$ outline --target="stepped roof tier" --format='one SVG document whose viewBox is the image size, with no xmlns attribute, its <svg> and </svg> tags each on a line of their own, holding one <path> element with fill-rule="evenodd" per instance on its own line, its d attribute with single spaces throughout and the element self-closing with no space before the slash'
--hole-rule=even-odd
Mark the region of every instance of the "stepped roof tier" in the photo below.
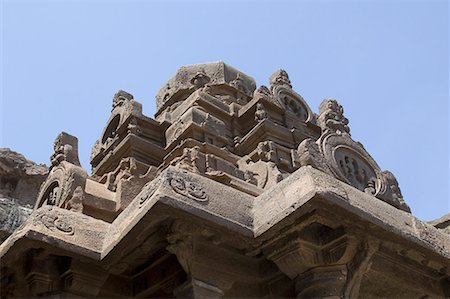
<svg viewBox="0 0 450 299">
<path fill-rule="evenodd" d="M 142 114 L 142 105 L 128 92 L 119 91 L 113 96 L 111 116 L 91 152 L 92 176 L 79 163 L 77 138 L 63 132 L 56 137 L 48 176 L 42 185 L 32 213 L 21 227 L 0 245 L 2 297 L 60 297 L 75 296 L 104 298 L 118 297 L 179 298 L 258 297 L 338 298 L 361 297 L 450 297 L 450 236 L 446 219 L 432 223 L 422 222 L 412 215 L 393 173 L 380 168 L 361 143 L 352 139 L 349 122 L 342 107 L 335 99 L 325 99 L 315 113 L 300 94 L 295 91 L 286 71 L 280 69 L 270 76 L 268 85 L 257 86 L 253 78 L 222 62 L 183 66 L 156 94 L 157 111 L 154 119 Z"/>
</svg>

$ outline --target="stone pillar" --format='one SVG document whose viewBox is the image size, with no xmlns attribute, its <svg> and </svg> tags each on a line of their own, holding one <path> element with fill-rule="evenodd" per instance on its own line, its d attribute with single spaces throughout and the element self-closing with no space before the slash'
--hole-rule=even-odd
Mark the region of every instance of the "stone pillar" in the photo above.
<svg viewBox="0 0 450 299">
<path fill-rule="evenodd" d="M 226 264 L 229 262 L 223 252 L 224 251 L 205 240 L 201 227 L 198 227 L 193 223 L 182 221 L 176 221 L 172 226 L 171 232 L 168 236 L 169 245 L 166 250 L 176 255 L 179 262 L 188 276 L 188 280 L 174 290 L 174 295 L 179 298 L 221 298 L 233 285 L 233 277 L 229 274 L 232 272 Z"/>
<path fill-rule="evenodd" d="M 295 290 L 297 298 L 354 298 L 358 297 L 361 280 L 363 275 L 368 269 L 370 259 L 378 247 L 378 243 L 373 240 L 358 241 L 358 238 L 350 235 L 341 227 L 333 228 L 323 224 L 315 222 L 296 232 L 282 238 L 276 243 L 265 249 L 266 256 L 277 264 L 280 270 L 295 282 Z"/>
<path fill-rule="evenodd" d="M 209 298 L 221 298 L 225 293 L 219 288 L 215 286 L 197 279 L 190 277 L 189 276 L 188 281 L 178 287 L 174 291 L 174 295 L 178 298 L 202 298 L 200 299 Z"/>
<path fill-rule="evenodd" d="M 28 287 L 28 294 L 32 297 L 41 297 L 53 293 L 58 292 L 61 290 L 58 267 L 59 257 L 57 256 L 48 255 L 44 250 L 32 250 L 29 254 L 29 259 L 26 266 L 25 277 L 26 283 Z"/>
</svg>

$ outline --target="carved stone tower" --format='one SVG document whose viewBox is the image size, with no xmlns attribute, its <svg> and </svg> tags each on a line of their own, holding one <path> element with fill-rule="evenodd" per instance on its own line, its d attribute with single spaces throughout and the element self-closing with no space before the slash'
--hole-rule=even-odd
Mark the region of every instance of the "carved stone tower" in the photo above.
<svg viewBox="0 0 450 299">
<path fill-rule="evenodd" d="M 79 166 L 76 137 L 63 132 L 57 137 L 48 177 L 42 185 L 33 213 L 0 247 L 2 278 L 2 297 L 35 297 L 58 298 L 75 296 L 104 298 L 120 297 L 179 298 L 258 297 L 341 298 L 450 296 L 450 234 L 412 216 L 393 173 L 382 170 L 360 143 L 351 138 L 349 123 L 341 105 L 334 99 L 323 100 L 317 115 L 294 89 L 285 70 L 276 71 L 269 79 L 270 85 L 257 87 L 253 78 L 222 62 L 184 66 L 158 91 L 155 119 L 142 115 L 142 105 L 124 90 L 114 94 L 111 115 L 102 134 L 93 147 L 91 156 L 92 176 Z"/>
</svg>

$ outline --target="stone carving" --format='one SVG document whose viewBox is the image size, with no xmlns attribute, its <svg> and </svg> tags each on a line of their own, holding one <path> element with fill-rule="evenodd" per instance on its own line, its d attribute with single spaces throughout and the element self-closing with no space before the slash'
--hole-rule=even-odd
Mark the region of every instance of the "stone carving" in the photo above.
<svg viewBox="0 0 450 299">
<path fill-rule="evenodd" d="M 364 189 L 364 192 L 371 195 L 375 195 L 377 191 L 376 189 L 377 183 L 376 178 L 371 178 L 367 181 L 366 186 Z"/>
<path fill-rule="evenodd" d="M 104 150 L 102 144 L 103 143 L 99 140 L 96 140 L 91 151 L 90 157 L 90 161 L 91 161 L 99 154 Z"/>
<path fill-rule="evenodd" d="M 196 173 L 200 173 L 199 168 L 199 152 L 200 154 L 199 146 L 195 146 L 191 148 L 184 148 L 181 156 L 175 159 L 171 162 L 171 165 L 176 165 L 182 169 L 183 169 Z"/>
<path fill-rule="evenodd" d="M 197 72 L 192 78 L 190 81 L 190 82 L 194 87 L 195 89 L 199 89 L 203 87 L 208 83 L 210 82 L 211 78 L 206 75 L 202 70 L 201 72 Z"/>
<path fill-rule="evenodd" d="M 67 173 L 67 175 L 62 181 L 61 185 L 60 180 L 48 181 L 42 186 L 46 186 L 42 196 L 38 198 L 38 202 L 42 205 L 52 205 L 56 206 L 61 207 L 65 206 L 70 194 L 72 190 L 72 185 L 75 179 L 74 177 L 74 173 L 71 174 Z"/>
<path fill-rule="evenodd" d="M 276 160 L 276 150 L 274 145 L 273 142 L 267 141 L 263 142 L 261 142 L 258 144 L 257 151 L 258 155 L 262 161 L 271 161 L 275 162 Z"/>
<path fill-rule="evenodd" d="M 369 239 L 361 242 L 356 253 L 351 261 L 349 262 L 346 282 L 344 290 L 344 298 L 354 298 L 358 297 L 360 287 L 363 276 L 370 268 L 370 261 L 372 257 L 379 248 L 379 242 L 374 239 Z"/>
<path fill-rule="evenodd" d="M 389 171 L 383 171 L 382 173 L 383 189 L 376 196 L 386 201 L 392 205 L 396 207 L 409 213 L 411 212 L 410 207 L 406 203 L 403 198 L 398 182 L 394 175 Z"/>
<path fill-rule="evenodd" d="M 118 138 L 117 131 L 118 128 L 120 123 L 121 115 L 117 113 L 111 120 L 106 128 L 102 138 L 102 146 L 105 150 L 106 149 L 112 145 L 117 139 Z"/>
<path fill-rule="evenodd" d="M 71 198 L 67 203 L 65 208 L 71 211 L 82 213 L 83 211 L 84 192 L 80 185 L 75 188 L 75 189 Z"/>
<path fill-rule="evenodd" d="M 133 95 L 125 91 L 121 90 L 120 90 L 114 95 L 113 100 L 112 107 L 113 111 L 116 107 L 121 106 L 122 106 L 124 102 L 133 100 Z"/>
<path fill-rule="evenodd" d="M 344 134 L 350 134 L 350 129 L 348 125 L 348 119 L 344 117 L 343 113 L 344 113 L 343 107 L 334 99 L 326 99 L 320 104 L 319 111 L 320 114 L 318 119 L 318 123 L 322 130 L 323 134 L 331 133 Z"/>
<path fill-rule="evenodd" d="M 60 232 L 67 235 L 74 235 L 75 231 L 73 227 L 68 223 L 56 215 L 53 215 L 44 213 L 36 216 L 36 219 L 41 223 L 48 229 L 54 231 Z"/>
<path fill-rule="evenodd" d="M 169 179 L 170 183 L 170 185 L 174 191 L 180 194 L 188 197 L 196 201 L 203 202 L 204 202 L 208 201 L 208 197 L 206 193 L 201 186 L 193 182 L 191 182 L 187 181 L 180 177 L 174 176 Z"/>
<path fill-rule="evenodd" d="M 55 183 L 51 184 L 47 191 L 45 197 L 44 195 L 44 200 L 47 205 L 55 205 L 57 204 L 57 200 L 60 196 L 60 190 L 58 182 L 53 182 Z"/>
<path fill-rule="evenodd" d="M 343 137 L 335 133 L 332 133 L 323 139 L 322 140 L 322 146 L 321 150 L 327 162 L 335 176 L 362 191 L 373 195 L 379 192 L 381 188 L 381 171 L 376 163 L 365 150 L 362 146 L 349 138 Z"/>
<path fill-rule="evenodd" d="M 246 94 L 248 93 L 248 91 L 243 79 L 242 80 L 241 73 L 238 72 L 236 78 L 230 82 L 230 86 L 231 86 L 241 91 Z"/>
<path fill-rule="evenodd" d="M 113 111 L 101 139 L 94 146 L 92 158 L 93 174 L 90 178 L 85 171 L 73 163 L 74 143 L 61 140 L 55 148 L 51 171 L 41 190 L 35 212 L 23 226 L 0 247 L 2 266 L 2 294 L 23 298 L 80 296 L 85 297 L 156 298 L 173 296 L 199 298 L 225 297 L 316 298 L 430 297 L 444 297 L 449 280 L 449 216 L 430 226 L 399 210 L 409 211 L 394 175 L 380 169 L 361 144 L 351 139 L 342 107 L 335 100 L 327 100 L 321 105 L 320 128 L 316 122 L 316 117 L 292 87 L 287 72 L 279 71 L 270 79 L 271 90 L 263 86 L 254 91 L 254 79 L 221 63 L 214 63 L 207 66 L 190 66 L 179 72 L 162 90 L 156 120 L 142 115 L 139 104 L 128 93 L 118 92 L 113 101 Z M 20 223 L 22 208 L 5 203 L 0 196 L 0 226 L 16 228 Z M 2 194 L 11 195 L 22 181 L 3 176 L 5 166 L 0 158 L 0 187 Z M 45 253 L 38 259 L 31 255 L 35 248 Z M 398 209 L 380 203 L 375 197 L 387 202 Z M 5 275 L 4 266 L 13 272 Z"/>
<path fill-rule="evenodd" d="M 305 122 L 310 122 L 313 118 L 313 114 L 308 106 L 302 97 L 293 90 L 287 73 L 283 70 L 279 70 L 273 74 L 270 78 L 270 90 L 274 96 L 275 100 L 275 103 L 286 111 L 288 111 L 294 115 L 296 119 Z M 292 124 L 286 123 L 287 127 L 292 127 Z"/>
<path fill-rule="evenodd" d="M 75 195 L 75 197 L 72 202 L 74 204 L 70 208 L 77 210 L 82 209 L 78 201 L 82 199 L 87 176 L 86 171 L 80 167 L 76 153 L 77 151 L 77 138 L 66 133 L 60 133 L 57 139 L 55 149 L 64 149 L 58 151 L 52 155 L 52 161 L 59 161 L 51 167 L 47 180 L 43 183 L 35 204 L 35 210 L 43 205 L 49 205 L 67 209 L 69 200 Z M 74 191 L 78 187 L 80 188 L 75 194 Z"/>
<path fill-rule="evenodd" d="M 263 104 L 259 103 L 257 103 L 255 114 L 255 120 L 259 122 L 260 121 L 262 121 L 268 117 L 267 112 L 264 108 Z"/>
<path fill-rule="evenodd" d="M 276 86 L 285 86 L 289 88 L 292 88 L 291 82 L 287 73 L 285 70 L 279 69 L 281 70 L 278 70 L 270 76 L 269 80 L 272 93 Z"/>
<path fill-rule="evenodd" d="M 66 133 L 62 131 L 57 137 L 54 143 L 54 152 L 50 159 L 51 163 L 50 171 L 54 167 L 59 165 L 62 161 L 66 161 L 70 163 L 75 165 L 80 166 L 80 163 L 78 157 L 78 142 L 77 138 Z"/>
<path fill-rule="evenodd" d="M 156 191 L 160 185 L 160 179 L 156 179 L 147 183 L 143 188 L 144 191 L 141 194 L 139 198 L 139 208 L 142 208 L 147 201 L 147 200 L 151 198 Z"/>
<path fill-rule="evenodd" d="M 179 220 L 175 220 L 171 227 L 171 230 L 167 237 L 169 245 L 166 247 L 168 251 L 176 255 L 179 262 L 185 271 L 187 273 L 191 273 L 191 265 L 192 261 L 193 249 L 193 239 L 192 232 L 195 230 L 190 223 Z"/>
<path fill-rule="evenodd" d="M 129 135 L 130 134 L 139 135 L 141 133 L 141 129 L 138 124 L 137 118 L 132 118 L 129 123 L 127 127 L 127 131 Z"/>
<path fill-rule="evenodd" d="M 309 117 L 309 114 L 307 109 L 303 103 L 297 99 L 293 97 L 288 95 L 284 95 L 281 99 L 287 110 L 295 114 L 298 118 L 299 119 L 303 121 L 307 121 Z"/>
<path fill-rule="evenodd" d="M 358 187 L 358 189 L 362 189 L 367 187 L 369 179 L 367 172 L 363 166 L 361 166 L 362 163 L 357 161 L 359 160 L 349 155 L 344 154 L 344 155 L 338 158 L 338 163 L 339 161 L 340 168 L 344 175 L 351 184 Z"/>
<path fill-rule="evenodd" d="M 265 99 L 272 97 L 273 95 L 269 88 L 263 85 L 259 86 L 254 92 L 253 97 L 256 98 L 267 98 Z"/>
<path fill-rule="evenodd" d="M 326 173 L 332 174 L 331 173 L 325 159 L 320 151 L 318 144 L 309 138 L 302 141 L 299 146 L 297 150 L 298 159 L 300 163 L 300 166 L 304 166 L 309 165 Z"/>
<path fill-rule="evenodd" d="M 325 131 L 319 140 L 320 146 L 320 150 L 324 157 L 326 162 L 334 176 L 345 182 L 366 193 L 374 196 L 406 212 L 410 212 L 410 208 L 406 205 L 399 188 L 398 183 L 393 174 L 387 170 L 382 172 L 377 164 L 360 143 L 352 140 L 347 133 L 333 133 L 329 131 Z"/>
</svg>

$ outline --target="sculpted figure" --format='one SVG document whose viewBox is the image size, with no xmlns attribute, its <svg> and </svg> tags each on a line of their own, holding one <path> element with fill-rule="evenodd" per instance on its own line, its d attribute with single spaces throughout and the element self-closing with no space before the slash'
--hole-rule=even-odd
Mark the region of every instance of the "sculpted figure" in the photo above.
<svg viewBox="0 0 450 299">
<path fill-rule="evenodd" d="M 267 112 L 264 108 L 264 107 L 261 103 L 257 103 L 256 107 L 255 116 L 255 120 L 259 122 L 267 118 Z"/>
<path fill-rule="evenodd" d="M 198 163 L 199 159 L 200 149 L 197 145 L 192 148 L 184 148 L 181 156 L 175 159 L 171 162 L 171 165 L 177 165 L 182 169 L 183 169 L 196 173 L 200 173 L 200 171 L 198 167 Z"/>
<path fill-rule="evenodd" d="M 197 72 L 194 76 L 190 81 L 191 84 L 193 85 L 195 89 L 199 89 L 206 85 L 209 81 L 210 83 L 210 78 L 203 72 Z"/>
<path fill-rule="evenodd" d="M 79 186 L 74 190 L 72 198 L 68 201 L 67 206 L 66 208 L 69 210 L 82 213 L 83 211 L 83 207 L 84 193 L 82 188 L 80 187 L 82 186 Z"/>
<path fill-rule="evenodd" d="M 370 178 L 368 181 L 364 190 L 364 192 L 371 195 L 375 195 L 376 191 L 376 179 L 374 178 Z"/>
<path fill-rule="evenodd" d="M 113 109 L 121 105 L 126 101 L 134 100 L 133 99 L 133 95 L 132 95 L 129 93 L 122 90 L 120 90 L 114 95 L 112 107 Z"/>
<path fill-rule="evenodd" d="M 230 82 L 230 85 L 239 90 L 245 93 L 247 93 L 247 89 L 244 83 L 244 81 L 241 77 L 241 74 L 239 73 L 237 73 L 237 75 L 236 79 Z"/>
<path fill-rule="evenodd" d="M 332 99 L 326 99 L 320 104 L 319 111 L 320 114 L 318 119 L 318 123 L 321 128 L 323 133 L 328 133 L 330 132 L 340 134 L 350 134 L 350 129 L 348 126 L 348 119 L 344 117 L 343 112 L 343 108 L 336 100 Z"/>
<path fill-rule="evenodd" d="M 141 130 L 139 126 L 136 118 L 132 118 L 127 127 L 127 132 L 133 134 L 137 135 L 140 134 Z"/>
<path fill-rule="evenodd" d="M 56 187 L 51 190 L 48 195 L 47 200 L 47 204 L 50 205 L 56 205 L 56 203 L 59 191 L 59 187 L 56 186 Z"/>
</svg>

